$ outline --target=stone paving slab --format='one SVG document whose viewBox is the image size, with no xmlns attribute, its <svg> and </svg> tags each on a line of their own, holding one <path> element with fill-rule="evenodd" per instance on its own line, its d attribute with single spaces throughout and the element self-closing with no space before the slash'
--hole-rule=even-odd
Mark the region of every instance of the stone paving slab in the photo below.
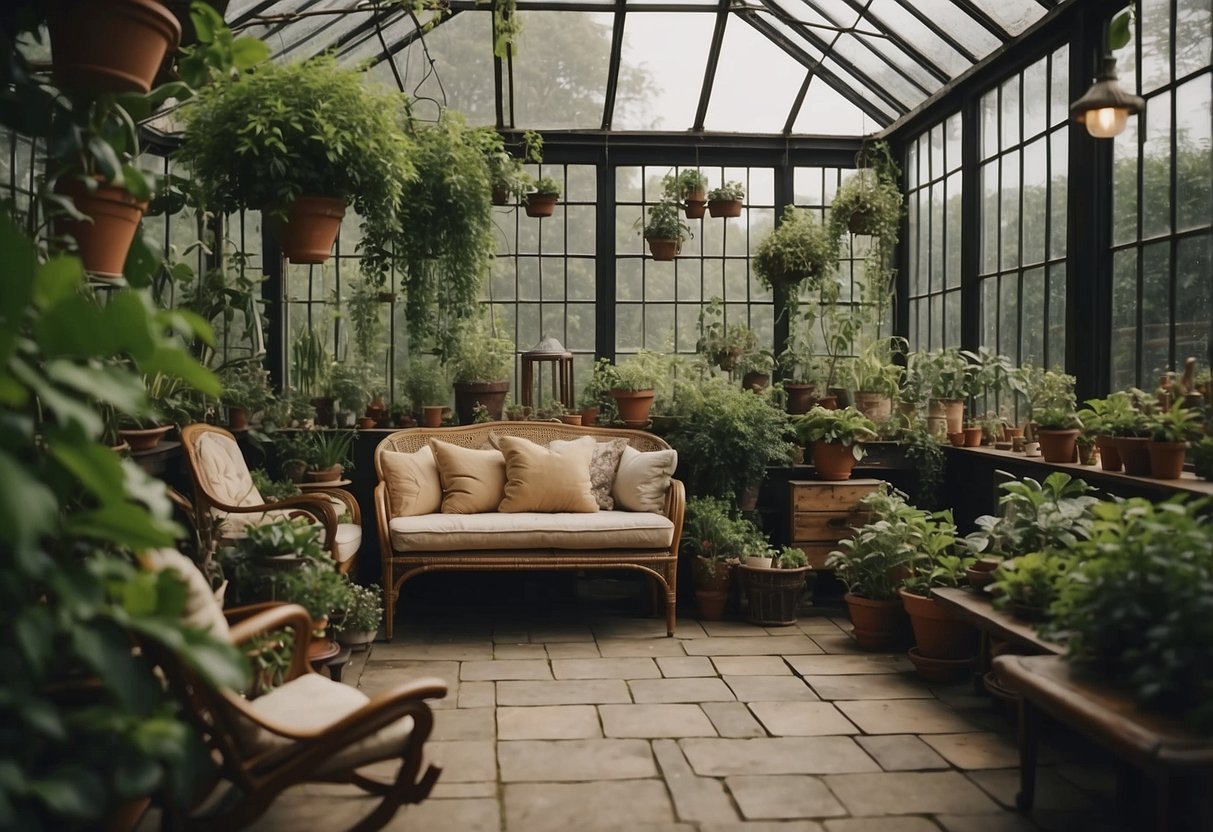
<svg viewBox="0 0 1213 832">
<path fill-rule="evenodd" d="M 458 800 L 429 800 L 402 808 L 384 829 L 390 832 L 410 832 L 414 830 L 437 829 L 459 830 L 463 832 L 500 832 L 502 827 L 500 810 L 497 799 L 493 797 Z M 328 829 L 347 828 L 310 823 L 298 828 L 307 829 Z"/>
<path fill-rule="evenodd" d="M 700 677 L 706 677 L 718 675 L 712 662 L 708 657 L 700 656 L 670 656 L 656 658 L 656 662 L 664 677 L 671 678 Z"/>
<path fill-rule="evenodd" d="M 705 824 L 700 826 L 700 832 L 824 832 L 824 828 L 817 821 L 805 820 L 795 821 L 743 821 L 725 824 Z"/>
<path fill-rule="evenodd" d="M 737 802 L 743 816 L 748 819 L 782 819 L 815 818 L 846 815 L 845 809 L 818 778 L 802 775 L 738 775 L 725 778 L 726 786 Z"/>
<path fill-rule="evenodd" d="M 661 678 L 660 671 L 652 658 L 588 658 L 584 659 L 552 659 L 552 672 L 556 679 L 642 679 Z"/>
<path fill-rule="evenodd" d="M 963 734 L 945 734 L 924 736 L 923 740 L 954 766 L 961 769 L 992 769 L 1018 767 L 1019 755 L 1017 747 L 1011 740 L 993 733 L 985 732 Z"/>
<path fill-rule="evenodd" d="M 765 730 L 744 703 L 736 702 L 718 702 L 716 703 L 702 703 L 700 707 L 709 718 L 721 737 L 732 738 L 759 738 L 767 735 Z"/>
<path fill-rule="evenodd" d="M 534 643 L 545 643 L 594 642 L 594 635 L 588 625 L 573 625 L 563 626 L 556 625 L 548 627 L 529 629 L 530 641 Z"/>
<path fill-rule="evenodd" d="M 493 659 L 497 660 L 512 659 L 545 659 L 549 657 L 543 644 L 518 643 L 520 644 L 494 643 Z"/>
<path fill-rule="evenodd" d="M 559 680 L 555 681 L 503 681 L 497 683 L 496 701 L 498 706 L 530 706 L 576 704 L 600 704 L 627 703 L 632 701 L 627 682 L 620 680 Z"/>
<path fill-rule="evenodd" d="M 601 832 L 638 829 L 646 825 L 675 824 L 675 816 L 670 797 L 663 782 L 659 780 L 637 780 L 584 783 L 539 783 L 509 784 L 504 787 L 503 799 L 506 828 L 526 832 L 566 832 L 586 830 Z"/>
<path fill-rule="evenodd" d="M 934 818 L 946 832 L 1038 832 L 1039 827 L 1023 816 L 1008 811 L 995 815 L 938 815 Z M 1085 824 L 1072 827 L 1075 831 L 1089 832 L 1089 828 Z"/>
<path fill-rule="evenodd" d="M 959 713 L 934 700 L 896 700 L 841 701 L 836 705 L 867 734 L 935 733 L 961 733 L 973 731 L 974 726 Z"/>
<path fill-rule="evenodd" d="M 799 701 L 818 701 L 818 696 L 799 678 L 792 675 L 785 676 L 726 676 L 723 681 L 727 684 L 739 701 L 750 702 L 772 700 Z"/>
<path fill-rule="evenodd" d="M 543 739 L 571 739 L 598 738 L 602 736 L 598 712 L 594 705 L 560 705 L 556 706 L 521 707 L 503 707 L 496 709 L 498 738 L 502 740 Z"/>
<path fill-rule="evenodd" d="M 524 740 L 499 742 L 497 750 L 502 782 L 557 782 L 621 780 L 654 777 L 658 774 L 648 742 L 635 739 L 583 739 L 579 740 Z"/>
<path fill-rule="evenodd" d="M 494 709 L 490 707 L 468 708 L 450 709 L 436 712 L 433 732 L 429 741 L 464 740 L 492 740 L 496 738 L 496 721 Z"/>
<path fill-rule="evenodd" d="M 634 700 L 638 703 L 661 703 L 731 701 L 735 698 L 729 687 L 719 678 L 676 678 L 671 679 L 636 680 L 629 683 Z"/>
<path fill-rule="evenodd" d="M 920 738 L 913 735 L 877 735 L 857 737 L 857 741 L 880 765 L 886 771 L 902 771 L 944 769 L 950 768 L 948 763 Z"/>
<path fill-rule="evenodd" d="M 714 739 L 683 739 L 679 744 L 696 773 L 702 776 L 720 776 L 762 774 L 817 774 L 878 771 L 879 767 L 850 737 L 829 736 L 801 738 Z"/>
<path fill-rule="evenodd" d="M 792 670 L 781 656 L 774 655 L 770 656 L 721 656 L 710 659 L 720 676 L 740 676 L 744 675 L 763 676 L 788 675 L 792 674 Z"/>
<path fill-rule="evenodd" d="M 604 736 L 623 738 L 657 738 L 716 737 L 717 733 L 711 722 L 698 705 L 692 704 L 634 704 L 630 705 L 598 705 Z"/>
<path fill-rule="evenodd" d="M 602 657 L 619 658 L 673 656 L 685 656 L 684 641 L 675 639 L 661 638 L 644 639 L 640 638 L 610 638 L 597 641 L 599 651 Z"/>
<path fill-rule="evenodd" d="M 823 654 L 822 649 L 807 636 L 800 634 L 791 634 L 785 637 L 771 638 L 739 637 L 711 638 L 685 642 L 683 646 L 688 655 L 724 656 L 792 655 Z"/>
<path fill-rule="evenodd" d="M 773 736 L 810 736 L 856 734 L 859 730 L 831 704 L 824 702 L 772 701 L 750 703 L 750 709 Z"/>
<path fill-rule="evenodd" d="M 453 783 L 493 781 L 497 780 L 497 766 L 495 742 L 486 740 L 469 740 L 465 741 L 426 742 L 425 747 L 425 756 L 428 761 L 443 767 L 442 782 Z"/>
<path fill-rule="evenodd" d="M 429 795 L 429 799 L 460 799 L 488 797 L 496 799 L 498 786 L 496 782 L 458 783 L 443 783 L 441 778 Z"/>
<path fill-rule="evenodd" d="M 827 654 L 865 654 L 865 652 L 849 634 L 838 632 L 840 633 L 820 633 L 810 636 Z"/>
<path fill-rule="evenodd" d="M 879 818 L 850 818 L 825 821 L 825 832 L 939 832 L 939 827 L 929 819 L 920 817 L 883 817 Z"/>
<path fill-rule="evenodd" d="M 731 819 L 738 820 L 738 815 L 720 780 L 696 776 L 676 743 L 668 739 L 658 739 L 653 744 L 653 752 L 661 769 L 663 777 L 673 799 L 675 808 L 680 819 L 686 821 L 712 821 L 718 823 Z"/>
<path fill-rule="evenodd" d="M 495 686 L 493 682 L 465 682 L 459 685 L 457 696 L 457 704 L 459 708 L 493 707 L 496 703 L 495 698 Z"/>
<path fill-rule="evenodd" d="M 553 659 L 578 658 L 597 658 L 600 654 L 596 643 L 573 642 L 545 644 L 548 658 Z"/>
<path fill-rule="evenodd" d="M 444 660 L 453 661 L 486 660 L 492 658 L 493 642 L 486 640 L 468 643 L 440 644 L 376 643 L 369 661 L 392 660 Z"/>
<path fill-rule="evenodd" d="M 706 634 L 711 638 L 730 637 L 763 637 L 769 635 L 765 628 L 745 622 L 725 620 L 700 622 L 701 626 Z M 795 628 L 784 628 L 792 630 L 795 634 Z"/>
<path fill-rule="evenodd" d="M 904 772 L 869 774 L 843 774 L 825 776 L 825 782 L 853 816 L 928 814 L 944 813 L 957 814 L 994 813 L 998 806 L 984 792 L 957 771 L 942 772 Z"/>
<path fill-rule="evenodd" d="M 916 680 L 901 674 L 858 674 L 854 675 L 805 675 L 804 679 L 823 700 L 862 700 L 877 699 L 932 698 L 932 693 L 927 687 Z"/>
<path fill-rule="evenodd" d="M 482 661 L 468 661 L 461 664 L 460 679 L 464 681 L 542 680 L 552 679 L 552 673 L 545 655 L 543 659 L 514 659 Z"/>
<path fill-rule="evenodd" d="M 788 656 L 787 660 L 796 673 L 803 675 L 878 674 L 887 674 L 914 670 L 907 657 L 898 655 L 873 654 L 853 655 L 823 655 Z"/>
</svg>

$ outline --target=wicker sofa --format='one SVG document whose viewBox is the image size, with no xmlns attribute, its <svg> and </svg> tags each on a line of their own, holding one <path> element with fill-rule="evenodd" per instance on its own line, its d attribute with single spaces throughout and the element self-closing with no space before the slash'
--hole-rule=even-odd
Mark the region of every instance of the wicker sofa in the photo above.
<svg viewBox="0 0 1213 832">
<path fill-rule="evenodd" d="M 445 514 L 439 513 L 392 517 L 383 460 L 385 452 L 416 453 L 433 438 L 467 448 L 488 448 L 494 436 L 519 436 L 544 446 L 552 440 L 574 440 L 590 434 L 599 442 L 623 437 L 634 450 L 644 452 L 669 449 L 662 439 L 642 431 L 565 425 L 551 422 L 506 421 L 449 428 L 416 428 L 400 430 L 388 436 L 375 448 L 376 483 L 375 498 L 385 598 L 385 633 L 389 641 L 393 636 L 396 607 L 403 583 L 419 575 L 441 571 L 636 570 L 651 578 L 654 600 L 664 596 L 668 635 L 674 635 L 677 557 L 685 504 L 683 483 L 672 479 L 664 498 L 663 513 L 613 510 L 587 514 L 560 513 L 552 514 Z"/>
</svg>

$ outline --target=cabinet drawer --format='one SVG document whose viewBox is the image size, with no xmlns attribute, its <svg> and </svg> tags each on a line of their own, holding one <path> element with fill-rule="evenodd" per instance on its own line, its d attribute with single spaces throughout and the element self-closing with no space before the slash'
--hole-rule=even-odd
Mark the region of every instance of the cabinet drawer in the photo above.
<svg viewBox="0 0 1213 832">
<path fill-rule="evenodd" d="M 852 525 L 855 521 L 849 512 L 796 512 L 793 521 L 793 540 L 798 542 L 803 541 L 835 541 L 853 536 Z"/>
<path fill-rule="evenodd" d="M 879 488 L 881 481 L 873 479 L 856 479 L 842 482 L 790 481 L 792 512 L 813 511 L 828 511 L 849 510 L 865 496 Z"/>
</svg>

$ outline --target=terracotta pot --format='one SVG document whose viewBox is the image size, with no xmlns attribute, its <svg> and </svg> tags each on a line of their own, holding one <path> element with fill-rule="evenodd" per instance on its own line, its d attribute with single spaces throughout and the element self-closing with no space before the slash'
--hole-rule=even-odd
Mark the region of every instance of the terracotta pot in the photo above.
<svg viewBox="0 0 1213 832">
<path fill-rule="evenodd" d="M 460 425 L 468 425 L 473 423 L 473 409 L 477 403 L 484 405 L 493 421 L 501 421 L 506 396 L 511 385 L 507 380 L 494 382 L 458 382 L 454 384 L 455 400 L 455 409 Z"/>
<path fill-rule="evenodd" d="M 867 650 L 883 650 L 894 646 L 904 637 L 906 621 L 904 607 L 899 599 L 887 600 L 873 600 L 848 592 L 844 597 L 853 625 L 853 634 L 858 645 Z"/>
<path fill-rule="evenodd" d="M 1095 438 L 1095 443 L 1099 450 L 1101 469 L 1107 471 L 1120 471 L 1122 467 L 1122 462 L 1117 442 L 1115 437 L 1106 435 L 1100 435 Z"/>
<path fill-rule="evenodd" d="M 963 443 L 965 447 L 980 447 L 983 437 L 983 428 L 979 427 L 967 427 L 963 429 Z"/>
<path fill-rule="evenodd" d="M 695 593 L 697 603 L 699 619 L 704 620 L 714 621 L 723 619 L 725 610 L 729 595 L 728 591 L 714 590 L 703 590 L 697 589 Z"/>
<path fill-rule="evenodd" d="M 633 391 L 614 389 L 610 391 L 616 403 L 620 417 L 627 427 L 634 428 L 642 428 L 647 424 L 655 393 L 653 389 Z"/>
<path fill-rule="evenodd" d="M 1024 430 L 1022 427 L 1015 427 L 1004 425 L 1002 432 L 1003 441 L 1012 441 L 1016 438 L 1022 438 Z"/>
<path fill-rule="evenodd" d="M 335 400 L 331 397 L 317 397 L 309 400 L 315 410 L 315 424 L 322 427 L 331 426 L 334 420 L 334 416 Z"/>
<path fill-rule="evenodd" d="M 293 460 L 282 463 L 282 469 L 283 475 L 287 477 L 291 482 L 298 483 L 306 481 L 306 476 L 307 468 L 306 464 L 298 460 Z"/>
<path fill-rule="evenodd" d="M 581 424 L 585 426 L 596 426 L 599 413 L 599 408 L 595 406 L 594 407 L 581 408 Z"/>
<path fill-rule="evenodd" d="M 504 206 L 509 204 L 510 193 L 507 185 L 500 183 L 495 183 L 492 188 L 491 201 L 494 206 Z"/>
<path fill-rule="evenodd" d="M 99 92 L 149 92 L 168 52 L 178 45 L 181 34 L 181 24 L 162 4 L 153 0 L 57 0 L 48 4 L 48 26 L 52 49 L 54 77 L 57 85 L 66 89 Z"/>
<path fill-rule="evenodd" d="M 1137 476 L 1148 476 L 1150 472 L 1150 460 L 1148 448 L 1149 439 L 1145 437 L 1115 437 L 1117 448 L 1126 474 Z"/>
<path fill-rule="evenodd" d="M 873 422 L 880 423 L 887 421 L 892 415 L 892 402 L 890 398 L 878 393 L 858 391 L 854 395 L 853 406 Z"/>
<path fill-rule="evenodd" d="M 228 421 L 229 429 L 234 432 L 246 430 L 249 425 L 247 409 L 236 407 L 228 407 Z"/>
<path fill-rule="evenodd" d="M 524 208 L 527 216 L 537 218 L 543 218 L 552 216 L 559 197 L 554 195 L 531 193 L 524 198 Z"/>
<path fill-rule="evenodd" d="M 899 590 L 906 612 L 910 618 L 918 651 L 924 657 L 934 659 L 969 659 L 976 653 L 977 631 L 940 606 L 931 598 Z"/>
<path fill-rule="evenodd" d="M 91 218 L 92 222 L 60 218 L 54 220 L 53 227 L 55 236 L 69 235 L 74 239 L 86 271 L 98 277 L 116 279 L 123 277 L 125 261 L 147 204 L 138 200 L 123 188 L 100 184 L 92 192 L 79 178 L 63 177 L 55 185 L 54 193 L 71 198 L 77 210 Z"/>
<path fill-rule="evenodd" d="M 377 418 L 364 416 L 359 418 L 357 422 L 357 427 L 361 430 L 367 430 L 375 428 L 377 425 Z"/>
<path fill-rule="evenodd" d="M 713 218 L 721 218 L 740 217 L 743 203 L 739 200 L 708 200 L 708 211 Z"/>
<path fill-rule="evenodd" d="M 172 429 L 173 425 L 164 425 L 151 428 L 141 429 L 118 429 L 118 436 L 128 444 L 132 452 L 146 452 L 154 449 L 163 439 L 168 432 Z"/>
<path fill-rule="evenodd" d="M 963 431 L 959 432 L 951 432 L 947 434 L 948 440 L 953 447 L 963 447 L 965 443 L 965 435 Z"/>
<path fill-rule="evenodd" d="M 578 426 L 582 425 L 582 413 L 566 413 L 561 416 L 561 421 L 565 424 Z"/>
<path fill-rule="evenodd" d="M 850 479 L 856 461 L 854 456 L 852 447 L 838 443 L 814 442 L 812 448 L 812 461 L 818 478 L 829 481 L 841 481 Z"/>
<path fill-rule="evenodd" d="M 952 659 L 933 658 L 924 656 L 917 647 L 908 650 L 908 655 L 920 677 L 925 681 L 940 683 L 950 683 L 962 680 L 969 674 L 972 664 L 972 660 L 968 658 Z"/>
<path fill-rule="evenodd" d="M 344 468 L 340 463 L 323 469 L 310 469 L 306 471 L 306 477 L 308 482 L 332 482 L 341 479 Z"/>
<path fill-rule="evenodd" d="M 684 213 L 687 219 L 699 219 L 703 218 L 706 212 L 707 203 L 703 198 L 703 191 L 698 191 L 699 198 L 694 198 L 694 193 L 684 201 Z"/>
<path fill-rule="evenodd" d="M 1077 438 L 1080 432 L 1078 429 L 1053 430 L 1045 429 L 1039 429 L 1037 433 L 1041 454 L 1046 462 L 1057 463 L 1071 463 L 1075 460 Z"/>
<path fill-rule="evenodd" d="M 767 626 L 786 626 L 796 623 L 807 579 L 813 575 L 809 566 L 792 569 L 759 568 L 742 565 L 737 569 L 748 601 L 747 618 L 752 623 Z"/>
<path fill-rule="evenodd" d="M 773 557 L 752 557 L 745 557 L 742 565 L 749 569 L 772 569 Z"/>
<path fill-rule="evenodd" d="M 960 399 L 946 399 L 944 400 L 937 400 L 942 407 L 944 416 L 946 421 L 946 433 L 951 433 L 963 432 L 964 412 L 964 401 Z M 934 414 L 934 407 L 931 412 Z"/>
<path fill-rule="evenodd" d="M 441 426 L 444 412 L 446 408 L 440 405 L 435 406 L 431 405 L 424 405 L 422 409 L 423 421 L 423 426 L 429 428 L 436 428 Z"/>
<path fill-rule="evenodd" d="M 650 237 L 646 237 L 653 259 L 657 261 L 673 261 L 680 251 L 681 245 L 681 241 L 674 239 Z"/>
<path fill-rule="evenodd" d="M 815 384 L 798 384 L 786 383 L 784 387 L 787 397 L 787 412 L 794 415 L 808 412 L 813 407 Z"/>
<path fill-rule="evenodd" d="M 929 433 L 941 439 L 949 433 L 946 412 L 943 403 L 938 400 L 932 399 L 928 402 L 927 419 L 927 429 Z"/>
<path fill-rule="evenodd" d="M 1153 478 L 1171 480 L 1179 479 L 1182 475 L 1186 449 L 1190 446 L 1187 442 L 1159 442 L 1151 440 L 1147 446 L 1150 463 L 1150 476 Z"/>
<path fill-rule="evenodd" d="M 743 389 L 749 389 L 755 392 L 760 392 L 770 386 L 770 375 L 766 373 L 762 373 L 755 371 L 750 371 L 745 373 L 742 379 L 742 385 Z"/>
<path fill-rule="evenodd" d="M 994 582 L 995 578 L 994 573 L 1000 561 L 985 559 L 980 559 L 965 570 L 970 584 L 974 588 L 980 590 Z"/>
<path fill-rule="evenodd" d="M 284 254 L 292 264 L 323 264 L 329 259 L 346 210 L 346 200 L 337 198 L 301 196 L 289 208 L 285 221 L 273 220 L 271 225 Z"/>
</svg>

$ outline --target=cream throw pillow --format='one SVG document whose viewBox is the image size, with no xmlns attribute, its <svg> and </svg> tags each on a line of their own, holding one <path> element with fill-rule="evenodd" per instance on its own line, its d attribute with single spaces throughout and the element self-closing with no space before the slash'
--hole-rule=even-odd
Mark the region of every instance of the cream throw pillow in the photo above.
<svg viewBox="0 0 1213 832">
<path fill-rule="evenodd" d="M 144 569 L 155 572 L 164 571 L 172 572 L 182 580 L 186 589 L 185 601 L 181 616 L 181 623 L 186 627 L 205 631 L 220 640 L 225 641 L 229 638 L 229 626 L 222 610 L 222 604 L 210 587 L 205 577 L 193 561 L 176 550 L 167 548 L 147 551 L 140 556 L 140 561 Z"/>
<path fill-rule="evenodd" d="M 592 492 L 599 510 L 612 510 L 615 506 L 611 492 L 623 453 L 628 444 L 627 439 L 615 439 L 596 443 L 590 466 L 590 476 Z M 547 447 L 555 450 L 571 444 L 572 440 L 553 440 Z"/>
<path fill-rule="evenodd" d="M 505 466 L 502 452 L 495 450 L 470 449 L 432 438 L 429 443 L 435 457 L 442 487 L 441 513 L 474 514 L 496 511 L 504 495 L 505 477 Z"/>
<path fill-rule="evenodd" d="M 589 513 L 599 511 L 591 487 L 590 466 L 597 444 L 591 435 L 561 443 L 563 447 L 544 447 L 522 437 L 502 436 L 499 440 L 506 470 L 505 497 L 498 508 L 502 512 L 556 512 Z"/>
<path fill-rule="evenodd" d="M 663 513 L 670 482 L 677 465 L 677 452 L 671 449 L 648 452 L 640 452 L 629 446 L 624 449 L 612 491 L 616 507 L 624 510 Z"/>
<path fill-rule="evenodd" d="M 392 517 L 425 515 L 439 512 L 443 497 L 438 468 L 433 451 L 427 445 L 412 453 L 385 451 L 380 458 L 385 481 L 387 485 L 389 510 Z"/>
</svg>

